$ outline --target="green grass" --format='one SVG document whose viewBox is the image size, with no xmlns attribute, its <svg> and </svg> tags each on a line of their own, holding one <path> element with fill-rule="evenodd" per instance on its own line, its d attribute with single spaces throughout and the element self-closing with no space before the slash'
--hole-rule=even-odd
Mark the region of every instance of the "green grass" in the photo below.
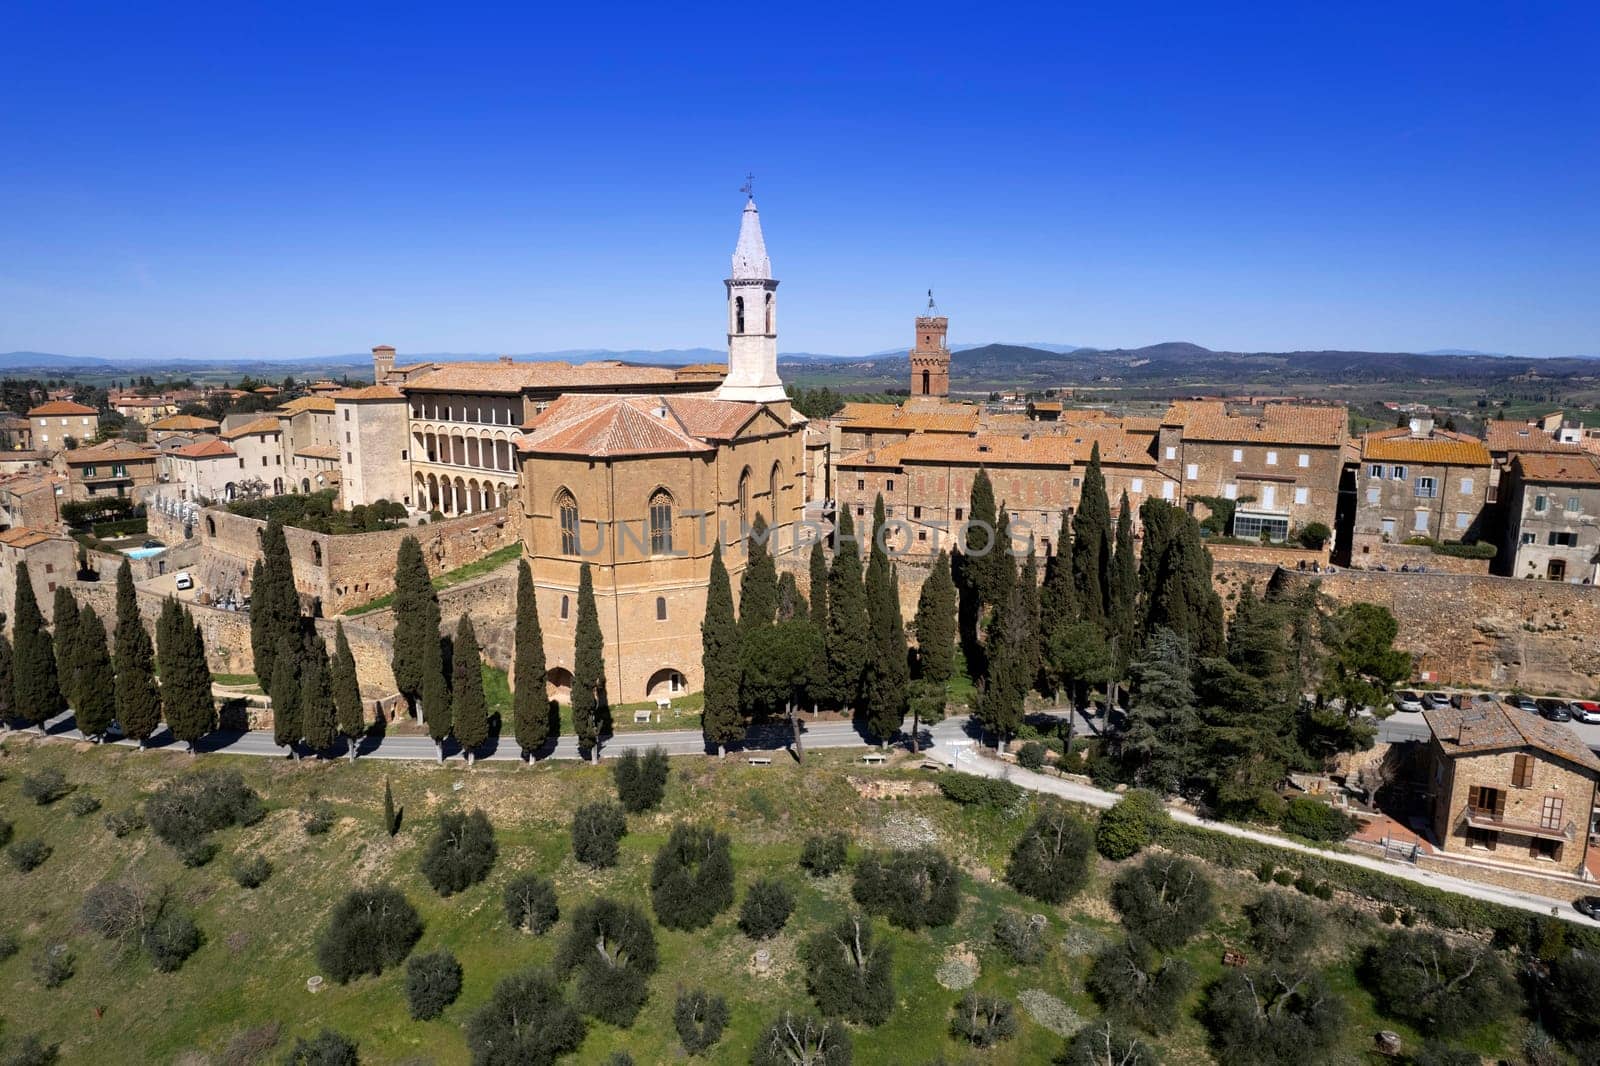
<svg viewBox="0 0 1600 1066">
<path fill-rule="evenodd" d="M 255 674 L 251 673 L 241 674 L 234 674 L 212 673 L 212 679 L 213 683 L 226 686 L 235 687 L 258 686 L 259 682 Z"/>
<path fill-rule="evenodd" d="M 111 746 L 90 749 L 18 735 L 5 739 L 0 804 L 20 840 L 43 837 L 55 853 L 30 875 L 0 863 L 0 932 L 18 935 L 22 950 L 0 965 L 0 1012 L 7 1037 L 36 1031 L 61 1044 L 63 1062 L 173 1062 L 196 1052 L 214 1061 L 233 1034 L 274 1021 L 285 1027 L 274 1062 L 294 1038 L 330 1025 L 359 1039 L 363 1062 L 467 1062 L 461 1028 L 502 975 L 551 960 L 557 935 L 533 937 L 506 928 L 500 894 L 512 875 L 533 869 L 555 880 L 563 914 L 600 893 L 649 906 L 648 879 L 653 855 L 677 821 L 713 822 L 731 834 L 739 889 L 763 873 L 785 878 L 797 889 L 798 910 L 772 943 L 773 972 L 757 977 L 748 966 L 756 946 L 738 931 L 733 910 L 696 933 L 657 930 L 661 959 L 644 1011 L 629 1030 L 593 1023 L 576 1062 L 599 1062 L 616 1049 L 643 1063 L 684 1062 L 670 1018 L 676 990 L 702 986 L 727 997 L 734 1011 L 730 1029 L 704 1062 L 745 1063 L 759 1028 L 781 1008 L 810 1006 L 796 952 L 802 939 L 850 907 L 848 874 L 819 882 L 799 874 L 795 863 L 806 833 L 840 828 L 852 835 L 854 852 L 898 840 L 909 828 L 932 839 L 966 869 L 966 901 L 955 925 L 917 933 L 878 928 L 893 943 L 898 1010 L 885 1026 L 853 1033 L 858 1063 L 922 1063 L 934 1060 L 1009 1064 L 1048 1062 L 1063 1042 L 1023 1014 L 1018 1037 L 976 1057 L 946 1036 L 950 1008 L 960 995 L 936 984 L 932 974 L 949 951 L 970 950 L 981 963 L 977 989 L 1014 998 L 1024 989 L 1043 989 L 1089 1019 L 1098 1012 L 1082 988 L 1090 956 L 1063 948 L 1064 937 L 1116 938 L 1121 932 L 1104 896 L 1119 867 L 1099 861 L 1089 891 L 1057 908 L 1022 900 L 999 881 L 1007 854 L 1031 816 L 1035 800 L 1008 811 L 962 808 L 926 791 L 931 782 L 911 769 L 869 772 L 908 783 L 911 793 L 896 799 L 865 799 L 852 785 L 855 752 L 816 752 L 803 768 L 780 758 L 771 767 L 751 767 L 740 760 L 674 758 L 665 804 L 659 812 L 631 817 L 618 868 L 594 872 L 573 862 L 567 835 L 571 809 L 614 794 L 609 766 L 481 764 L 474 770 L 421 763 L 306 761 L 143 752 Z M 427 925 L 417 952 L 449 948 L 466 970 L 461 999 L 434 1022 L 412 1022 L 405 1011 L 402 968 L 309 995 L 304 982 L 318 971 L 313 945 L 332 906 L 352 885 L 394 884 L 415 904 Z M 72 817 L 64 801 L 42 809 L 19 797 L 22 776 L 55 766 L 112 812 L 136 805 L 163 780 L 201 767 L 237 769 L 268 802 L 269 814 L 255 826 L 218 833 L 221 852 L 209 866 L 189 870 L 146 831 L 114 839 L 96 816 Z M 176 974 L 157 974 L 140 954 L 120 952 L 78 926 L 82 892 L 108 877 L 161 885 L 198 920 L 207 942 Z M 484 808 L 495 823 L 500 855 L 487 881 L 448 899 L 440 899 L 418 874 L 419 855 L 442 812 Z M 1396 1028 L 1414 1049 L 1417 1034 L 1380 1016 L 1353 976 L 1360 949 L 1379 932 L 1355 907 L 1324 905 L 1331 932 L 1313 960 L 1351 1005 L 1342 1061 L 1358 1062 L 1377 1028 Z M 1206 980 L 1221 972 L 1221 952 L 1245 939 L 1239 908 L 1263 891 L 1251 875 L 1214 869 L 1224 917 L 1182 952 Z M 1038 966 L 1012 966 L 989 943 L 995 917 L 1007 909 L 1046 915 L 1052 951 Z M 56 990 L 40 989 L 28 969 L 33 955 L 57 941 L 69 943 L 77 959 L 77 974 Z M 1168 1063 L 1211 1062 L 1200 1024 L 1187 1015 L 1174 1032 L 1155 1040 Z M 262 888 L 242 891 L 228 874 L 237 857 L 266 855 L 275 871 Z M 1503 1056 L 1520 1035 L 1521 1023 L 1469 1036 L 1486 1053 Z M 307 837 L 300 812 L 315 802 L 330 805 L 339 817 L 329 834 Z M 392 839 L 381 828 L 385 779 L 403 810 L 403 830 Z"/>
<path fill-rule="evenodd" d="M 520 541 L 505 546 L 475 561 L 432 578 L 432 585 L 438 591 L 491 572 L 519 557 L 521 550 Z M 388 593 L 344 612 L 346 616 L 355 616 L 390 607 L 393 601 L 393 593 Z"/>
<path fill-rule="evenodd" d="M 634 723 L 633 712 L 637 710 L 656 711 L 657 705 L 653 699 L 611 706 L 613 734 L 667 728 L 690 729 L 698 728 L 697 719 L 703 706 L 703 694 L 695 693 L 672 697 L 673 707 L 680 715 L 666 715 L 662 722 Z M 513 714 L 512 695 L 507 672 L 484 663 L 481 667 L 486 699 L 490 715 L 500 714 L 502 722 L 510 722 Z M 562 735 L 571 736 L 575 731 L 570 704 L 560 704 L 560 730 Z"/>
</svg>

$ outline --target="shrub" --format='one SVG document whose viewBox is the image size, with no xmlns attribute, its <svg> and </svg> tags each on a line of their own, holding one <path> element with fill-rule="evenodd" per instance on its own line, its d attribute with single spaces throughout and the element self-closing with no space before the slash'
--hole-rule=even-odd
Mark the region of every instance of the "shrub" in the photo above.
<svg viewBox="0 0 1600 1066">
<path fill-rule="evenodd" d="M 828 877 L 842 869 L 846 863 L 848 838 L 843 832 L 836 832 L 831 834 L 809 836 L 804 843 L 799 861 L 801 867 L 814 877 Z"/>
<path fill-rule="evenodd" d="M 1020 766 L 1031 771 L 1038 771 L 1044 767 L 1046 759 L 1046 748 L 1037 741 L 1028 741 L 1021 745 L 1017 752 L 1017 761 Z"/>
<path fill-rule="evenodd" d="M 874 1026 L 882 1024 L 891 1014 L 895 1001 L 892 970 L 892 950 L 887 942 L 876 939 L 870 921 L 864 916 L 852 915 L 830 928 L 814 934 L 802 948 L 808 986 L 820 1011 L 827 1017 L 840 1017 L 859 1024 Z"/>
<path fill-rule="evenodd" d="M 658 921 L 667 928 L 686 930 L 703 928 L 711 923 L 715 916 L 732 905 L 734 893 L 731 844 L 727 835 L 705 826 L 674 826 L 667 842 L 657 854 L 653 865 L 650 884 L 652 902 Z"/>
<path fill-rule="evenodd" d="M 1415 912 L 1408 908 L 1400 913 L 1400 922 L 1404 927 L 1409 928 L 1414 927 L 1417 921 L 1417 916 Z"/>
<path fill-rule="evenodd" d="M 1216 916 L 1212 884 L 1195 862 L 1170 854 L 1150 856 L 1138 866 L 1125 872 L 1113 884 L 1111 900 L 1130 932 L 1162 950 L 1171 950 L 1185 943 Z"/>
<path fill-rule="evenodd" d="M 308 812 L 303 822 L 303 828 L 307 835 L 316 836 L 326 834 L 332 827 L 335 821 L 335 813 L 328 805 L 319 805 Z"/>
<path fill-rule="evenodd" d="M 599 897 L 580 906 L 574 913 L 568 933 L 558 948 L 555 963 L 558 974 L 577 973 L 575 992 L 579 1010 L 620 1027 L 630 1026 L 647 997 L 646 980 L 658 966 L 656 938 L 648 918 L 638 907 Z"/>
<path fill-rule="evenodd" d="M 235 771 L 204 770 L 172 780 L 160 787 L 145 803 L 145 818 L 158 839 L 179 850 L 220 829 L 253 824 L 265 815 L 265 808 L 257 794 L 245 784 L 241 775 Z"/>
<path fill-rule="evenodd" d="M 841 1023 L 808 1015 L 798 1015 L 786 1011 L 769 1024 L 758 1037 L 751 1059 L 751 1066 L 789 1066 L 802 1062 L 808 1066 L 852 1066 L 852 1049 L 849 1034 Z"/>
<path fill-rule="evenodd" d="M 188 915 L 165 907 L 143 931 L 143 946 L 157 970 L 164 973 L 177 971 L 187 958 L 200 948 L 204 942 L 203 934 Z"/>
<path fill-rule="evenodd" d="M 571 831 L 575 859 L 592 867 L 602 868 L 616 865 L 619 853 L 619 842 L 627 830 L 625 813 L 616 803 L 598 802 L 580 807 L 574 814 Z"/>
<path fill-rule="evenodd" d="M 357 1043 L 343 1034 L 325 1027 L 314 1038 L 297 1038 L 294 1045 L 284 1059 L 285 1066 L 358 1066 L 359 1060 Z"/>
<path fill-rule="evenodd" d="M 11 844 L 7 849 L 8 858 L 21 873 L 31 872 L 47 860 L 52 852 L 51 848 L 41 840 L 29 839 Z"/>
<path fill-rule="evenodd" d="M 739 927 L 751 939 L 767 939 L 777 935 L 783 928 L 795 906 L 795 895 L 786 883 L 777 879 L 761 878 L 750 884 L 740 909 Z"/>
<path fill-rule="evenodd" d="M 1126 1026 L 1104 1018 L 1078 1031 L 1062 1054 L 1055 1059 L 1056 1066 L 1159 1066 L 1159 1060 L 1155 1052 L 1131 1035 Z"/>
<path fill-rule="evenodd" d="M 1194 973 L 1185 961 L 1174 956 L 1162 961 L 1153 949 L 1143 942 L 1131 939 L 1100 951 L 1091 965 L 1085 985 L 1108 1015 L 1156 1034 L 1171 1031 L 1178 1019 L 1179 1009 L 1193 982 Z"/>
<path fill-rule="evenodd" d="M 45 1044 L 36 1034 L 30 1034 L 5 1046 L 3 1055 L 0 1055 L 0 1066 L 54 1066 L 59 1060 L 59 1044 Z"/>
<path fill-rule="evenodd" d="M 1267 959 L 1287 961 L 1300 958 L 1320 942 L 1324 926 L 1320 913 L 1311 905 L 1285 893 L 1269 891 L 1244 909 L 1251 923 L 1250 941 Z"/>
<path fill-rule="evenodd" d="M 1279 823 L 1280 828 L 1287 833 L 1320 843 L 1329 843 L 1345 840 L 1357 826 L 1355 820 L 1327 803 L 1307 796 L 1298 796 L 1288 800 Z"/>
<path fill-rule="evenodd" d="M 1133 856 L 1150 844 L 1167 815 L 1161 800 L 1154 792 L 1144 789 L 1136 789 L 1127 793 L 1112 807 L 1101 814 L 1095 830 L 1096 847 L 1103 856 L 1114 861 L 1121 861 Z"/>
<path fill-rule="evenodd" d="M 379 975 L 385 968 L 399 964 L 408 956 L 422 932 L 422 923 L 415 909 L 396 888 L 383 887 L 353 890 L 336 906 L 317 946 L 318 963 L 334 981 L 342 984 L 364 974 Z"/>
<path fill-rule="evenodd" d="M 1570 1042 L 1600 1039 L 1600 956 L 1585 952 L 1569 952 L 1551 964 L 1549 981 L 1543 983 L 1543 998 L 1549 1012 L 1549 1023 L 1553 1030 Z"/>
<path fill-rule="evenodd" d="M 952 861 L 939 852 L 925 848 L 912 851 L 873 852 L 863 857 L 856 868 L 852 891 L 854 899 L 870 912 L 884 916 L 894 925 L 909 930 L 948 925 L 955 921 L 961 906 L 961 880 L 959 870 Z"/>
<path fill-rule="evenodd" d="M 629 749 L 613 762 L 613 775 L 621 804 L 629 813 L 642 813 L 657 807 L 663 799 L 669 774 L 668 758 L 661 747 L 651 747 L 642 758 L 636 750 Z"/>
<path fill-rule="evenodd" d="M 504 902 L 507 918 L 513 927 L 541 935 L 555 925 L 560 914 L 555 888 L 552 881 L 528 872 L 515 878 L 505 887 Z"/>
<path fill-rule="evenodd" d="M 576 1050 L 584 1038 L 584 1021 L 566 1000 L 556 979 L 546 970 L 530 969 L 506 976 L 497 983 L 488 1003 L 472 1015 L 466 1026 L 466 1038 L 476 1064 L 549 1064 Z"/>
<path fill-rule="evenodd" d="M 69 793 L 71 788 L 62 772 L 53 768 L 47 768 L 35 774 L 24 776 L 20 788 L 21 794 L 34 803 L 41 806 L 52 804 Z"/>
<path fill-rule="evenodd" d="M 1014 1036 L 1019 1028 L 1013 1004 L 1009 1000 L 968 990 L 956 1005 L 950 1027 L 952 1035 L 980 1048 L 992 1047 Z"/>
<path fill-rule="evenodd" d="M 1273 865 L 1270 861 L 1264 861 L 1257 866 L 1255 873 L 1258 880 L 1263 883 L 1270 883 L 1273 879 L 1276 871 Z"/>
<path fill-rule="evenodd" d="M 82 793 L 74 796 L 68 807 L 69 811 L 76 817 L 85 817 L 99 810 L 102 803 L 95 797 L 86 793 Z"/>
<path fill-rule="evenodd" d="M 6 846 L 11 842 L 14 832 L 14 825 L 10 821 L 0 818 L 0 847 Z"/>
<path fill-rule="evenodd" d="M 1276 884 L 1286 887 L 1295 883 L 1296 877 L 1292 871 L 1288 870 L 1277 870 L 1273 876 L 1273 880 Z"/>
<path fill-rule="evenodd" d="M 108 881 L 95 885 L 85 893 L 79 913 L 80 920 L 85 927 L 111 941 L 127 943 L 137 940 L 147 925 L 160 911 L 161 898 L 136 883 Z"/>
<path fill-rule="evenodd" d="M 35 955 L 31 964 L 31 969 L 37 981 L 46 989 L 54 989 L 65 983 L 75 973 L 75 956 L 66 944 L 59 943 L 48 946 Z"/>
<path fill-rule="evenodd" d="M 1015 963 L 1027 965 L 1035 964 L 1044 958 L 1045 946 L 1043 935 L 1044 921 L 1007 911 L 997 920 L 993 933 L 995 942 L 1008 959 Z"/>
<path fill-rule="evenodd" d="M 1325 901 L 1331 901 L 1334 896 L 1334 890 L 1331 884 L 1326 881 L 1321 881 L 1316 884 L 1313 890 L 1313 895 L 1320 900 Z"/>
<path fill-rule="evenodd" d="M 1384 904 L 1379 910 L 1378 915 L 1379 921 L 1386 925 L 1391 925 L 1398 919 L 1398 915 L 1394 907 L 1388 904 Z"/>
<path fill-rule="evenodd" d="M 184 845 L 179 849 L 179 858 L 185 867 L 198 868 L 205 866 L 215 857 L 219 850 L 219 846 L 215 841 L 208 839 L 200 839 Z"/>
<path fill-rule="evenodd" d="M 1315 973 L 1272 969 L 1245 970 L 1229 969 L 1212 985 L 1201 1017 L 1210 1032 L 1218 1060 L 1234 1066 L 1279 1066 L 1283 1063 L 1322 1061 L 1345 1030 L 1347 1012 L 1344 1002 L 1327 988 L 1321 977 Z"/>
<path fill-rule="evenodd" d="M 1308 895 L 1313 894 L 1315 883 L 1309 875 L 1305 874 L 1301 874 L 1294 881 L 1294 887 L 1298 892 Z"/>
<path fill-rule="evenodd" d="M 939 774 L 938 784 L 944 795 L 955 802 L 965 805 L 976 805 L 1002 808 L 1009 807 L 1021 800 L 1023 793 L 1019 786 L 1003 779 L 982 777 L 961 773 Z"/>
<path fill-rule="evenodd" d="M 486 877 L 497 856 L 497 848 L 492 825 L 483 810 L 475 809 L 469 814 L 454 812 L 443 815 L 438 829 L 428 846 L 420 866 L 423 875 L 441 896 L 447 897 L 478 883 Z"/>
<path fill-rule="evenodd" d="M 0 933 L 0 962 L 7 960 L 17 954 L 20 948 L 19 942 L 14 933 Z"/>
<path fill-rule="evenodd" d="M 430 1020 L 439 1016 L 459 995 L 462 984 L 462 968 L 452 952 L 442 950 L 411 957 L 407 963 L 405 988 L 410 1015 L 415 1020 Z"/>
<path fill-rule="evenodd" d="M 1093 837 L 1090 828 L 1061 805 L 1052 803 L 1039 814 L 1014 846 L 1007 866 L 1006 879 L 1017 891 L 1046 903 L 1058 904 L 1080 891 L 1088 883 Z"/>
<path fill-rule="evenodd" d="M 1481 944 L 1452 945 L 1437 933 L 1394 932 L 1382 943 L 1369 949 L 1362 970 L 1364 982 L 1373 992 L 1378 1008 L 1387 1014 L 1409 1022 L 1428 1035 L 1452 1034 L 1472 1030 L 1508 1016 L 1520 1005 L 1515 982 L 1495 951 Z"/>
<path fill-rule="evenodd" d="M 724 997 L 712 995 L 703 990 L 680 992 L 674 1008 L 674 1024 L 685 1051 L 692 1056 L 708 1050 L 719 1041 L 730 1018 L 729 1009 Z"/>
<path fill-rule="evenodd" d="M 1313 550 L 1320 550 L 1332 536 L 1332 531 L 1324 522 L 1314 521 L 1304 526 L 1299 532 L 1298 539 L 1303 547 Z"/>
<path fill-rule="evenodd" d="M 105 815 L 103 822 L 107 830 L 111 832 L 115 837 L 121 838 L 144 827 L 145 821 L 143 814 L 137 808 L 131 808 L 126 810 L 109 812 Z"/>
<path fill-rule="evenodd" d="M 1481 541 L 1469 543 L 1458 541 L 1444 541 L 1432 543 L 1432 551 L 1437 554 L 1472 559 L 1493 559 L 1498 552 L 1495 544 Z"/>
<path fill-rule="evenodd" d="M 272 865 L 265 857 L 257 855 L 236 862 L 233 867 L 232 874 L 236 882 L 243 888 L 252 889 L 258 887 L 268 879 L 272 871 Z"/>
</svg>

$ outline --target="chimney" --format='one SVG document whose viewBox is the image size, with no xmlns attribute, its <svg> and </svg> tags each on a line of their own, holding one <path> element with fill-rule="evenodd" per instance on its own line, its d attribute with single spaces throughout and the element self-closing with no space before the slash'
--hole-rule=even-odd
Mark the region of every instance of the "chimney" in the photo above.
<svg viewBox="0 0 1600 1066">
<path fill-rule="evenodd" d="M 1431 435 L 1434 425 L 1434 421 L 1431 415 L 1418 415 L 1411 418 L 1409 424 L 1410 436 L 1414 438 L 1426 438 Z"/>
</svg>

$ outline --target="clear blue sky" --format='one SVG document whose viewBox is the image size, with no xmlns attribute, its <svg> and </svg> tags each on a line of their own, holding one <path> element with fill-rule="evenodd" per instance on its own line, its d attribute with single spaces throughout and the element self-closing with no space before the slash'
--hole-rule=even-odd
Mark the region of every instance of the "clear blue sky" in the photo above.
<svg viewBox="0 0 1600 1066">
<path fill-rule="evenodd" d="M 1476 4 L 1182 5 L 1130 15 L 1125 7 L 746 4 L 431 5 L 68 4 L 12 1 L 0 9 L 0 348 L 118 356 L 310 357 L 394 343 L 402 352 L 723 346 L 723 293 L 747 169 L 752 170 L 780 292 L 782 350 L 856 354 L 906 344 L 929 285 L 952 320 L 952 341 L 1047 341 L 1126 346 L 1177 339 L 1233 349 L 1465 347 L 1540 355 L 1600 352 L 1600 4 Z"/>
</svg>

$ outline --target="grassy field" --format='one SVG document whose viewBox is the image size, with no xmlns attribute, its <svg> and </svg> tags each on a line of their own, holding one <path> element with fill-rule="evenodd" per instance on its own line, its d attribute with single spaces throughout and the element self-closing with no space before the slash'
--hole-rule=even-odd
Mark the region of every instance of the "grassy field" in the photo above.
<svg viewBox="0 0 1600 1066">
<path fill-rule="evenodd" d="M 746 1063 L 757 1031 L 781 1007 L 809 1008 L 797 952 L 801 940 L 850 906 L 848 874 L 817 882 L 802 875 L 795 860 L 807 832 L 846 829 L 860 847 L 932 843 L 959 860 L 967 872 L 965 904 L 955 925 L 916 934 L 879 926 L 894 945 L 898 1009 L 888 1024 L 854 1033 L 857 1063 L 1047 1063 L 1064 1040 L 1024 1014 L 1019 1035 L 992 1051 L 970 1053 L 947 1036 L 951 1007 L 960 995 L 937 984 L 934 971 L 950 956 L 969 952 L 981 966 L 976 988 L 1012 997 L 1041 989 L 1087 1020 L 1098 1013 L 1082 981 L 1092 951 L 1121 932 L 1104 892 L 1118 867 L 1101 860 L 1090 891 L 1058 908 L 1026 901 L 999 883 L 1008 851 L 1031 817 L 1031 802 L 1007 811 L 961 808 L 929 789 L 926 775 L 908 767 L 862 771 L 847 753 L 817 752 L 803 768 L 780 761 L 764 769 L 733 760 L 678 758 L 660 811 L 632 817 L 618 868 L 594 872 L 571 859 L 569 813 L 580 803 L 614 795 L 609 768 L 572 763 L 525 768 L 481 764 L 474 770 L 363 760 L 355 765 L 169 754 L 12 737 L 4 743 L 0 804 L 20 840 L 43 838 L 54 854 L 31 874 L 0 868 L 1 932 L 18 936 L 22 950 L 0 965 L 0 1009 L 8 1036 L 34 1031 L 61 1043 L 64 1062 L 221 1062 L 228 1042 L 246 1029 L 280 1022 L 283 1035 L 272 1062 L 292 1039 L 329 1025 L 360 1039 L 363 1062 L 466 1063 L 462 1026 L 502 975 L 550 960 L 560 931 L 539 938 L 509 929 L 501 905 L 502 886 L 516 873 L 534 869 L 556 880 L 564 915 L 584 899 L 603 893 L 649 908 L 648 873 L 654 852 L 677 821 L 711 821 L 732 834 L 739 893 L 759 873 L 784 877 L 798 890 L 798 910 L 771 948 L 773 968 L 758 976 L 750 964 L 756 945 L 737 931 L 735 907 L 698 933 L 657 930 L 662 959 L 643 1012 L 627 1031 L 593 1022 L 576 1062 L 601 1062 L 614 1050 L 627 1050 L 639 1064 L 685 1061 L 670 1018 L 677 989 L 702 986 L 729 998 L 734 1020 L 705 1062 Z M 310 995 L 305 982 L 318 971 L 313 944 L 332 906 L 351 886 L 394 883 L 416 904 L 427 926 L 416 952 L 452 949 L 466 970 L 462 996 L 438 1021 L 412 1022 L 405 1009 L 403 968 Z M 161 782 L 200 766 L 238 769 L 267 802 L 271 813 L 255 826 L 221 832 L 219 856 L 204 868 L 188 869 L 145 829 L 118 840 L 102 825 L 103 812 L 130 809 Z M 177 973 L 159 974 L 140 953 L 122 954 L 78 924 L 83 891 L 108 877 L 165 885 L 197 918 L 207 942 Z M 476 807 L 486 810 L 496 825 L 500 856 L 487 881 L 447 900 L 439 898 L 418 873 L 419 856 L 441 812 Z M 1332 934 L 1316 959 L 1352 1006 L 1345 1061 L 1360 1063 L 1377 1028 L 1396 1028 L 1414 1049 L 1415 1034 L 1379 1016 L 1353 976 L 1355 952 L 1379 933 L 1376 922 L 1342 899 L 1324 907 Z M 1245 939 L 1240 907 L 1262 892 L 1253 877 L 1217 870 L 1224 917 L 1183 952 L 1206 982 L 1220 972 L 1222 950 Z M 990 943 L 993 923 L 1004 910 L 1048 915 L 1050 952 L 1040 965 L 1013 966 Z M 70 797 L 40 808 L 19 795 L 23 776 L 54 766 L 103 804 L 101 812 L 74 817 Z M 1189 1017 L 1159 1042 L 1168 1065 L 1212 1062 L 1201 1026 Z M 53 943 L 70 944 L 77 973 L 57 990 L 40 988 L 29 969 L 32 958 Z M 228 873 L 234 861 L 253 854 L 268 857 L 275 872 L 258 890 L 240 889 Z M 331 832 L 313 838 L 301 828 L 307 807 L 329 803 L 339 816 Z M 381 811 L 386 777 L 405 813 L 398 837 L 384 834 Z M 867 799 L 856 782 L 892 780 L 912 795 Z M 1514 1041 L 1516 1033 L 1497 1030 L 1477 1035 L 1486 1053 Z"/>
</svg>

